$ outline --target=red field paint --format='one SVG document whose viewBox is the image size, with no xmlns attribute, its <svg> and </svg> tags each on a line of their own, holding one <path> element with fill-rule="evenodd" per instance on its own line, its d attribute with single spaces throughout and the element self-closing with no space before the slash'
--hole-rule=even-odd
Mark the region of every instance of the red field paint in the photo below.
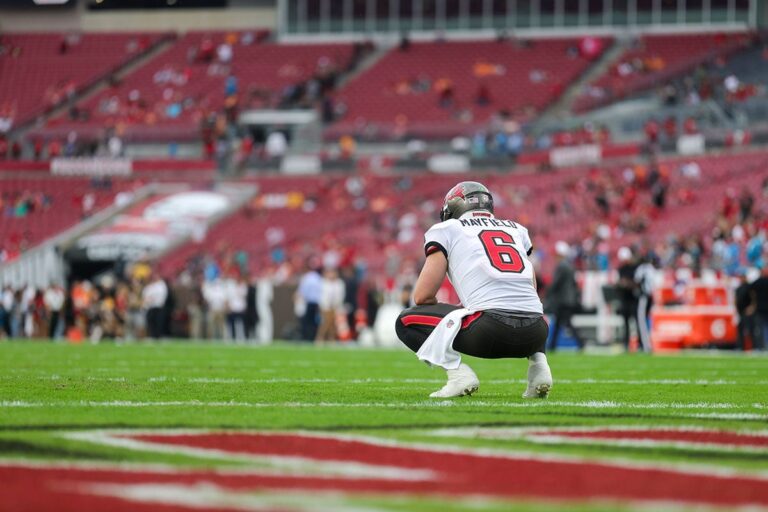
<svg viewBox="0 0 768 512">
<path fill-rule="evenodd" d="M 428 475 L 417 478 L 403 478 L 345 475 L 329 471 L 328 475 L 312 473 L 295 466 L 289 471 L 249 469 L 232 472 L 209 470 L 134 468 L 118 466 L 98 469 L 83 467 L 50 467 L 20 463 L 0 463 L 0 503 L 4 512 L 54 510 L 64 512 L 90 510 L 121 512 L 125 510 L 226 510 L 233 499 L 254 499 L 254 492 L 280 493 L 285 491 L 321 496 L 323 491 L 359 495 L 469 496 L 505 499 L 590 500 L 594 499 L 627 502 L 649 502 L 658 501 L 727 506 L 752 505 L 768 506 L 768 479 L 758 476 L 710 475 L 703 472 L 627 466 L 620 463 L 587 462 L 502 454 L 493 455 L 478 451 L 402 446 L 392 442 L 324 435 L 249 433 L 192 433 L 188 434 L 149 434 L 112 436 L 146 443 L 144 447 L 215 450 L 232 454 L 257 456 L 278 463 L 302 458 L 332 469 L 334 462 L 353 463 L 385 469 L 400 468 L 403 474 Z M 189 499 L 201 489 L 215 489 L 214 496 L 190 504 Z M 313 510 L 311 505 L 293 506 L 273 510 Z"/>
<path fill-rule="evenodd" d="M 661 429 L 606 429 L 584 430 L 549 430 L 528 432 L 527 435 L 533 437 L 562 438 L 578 440 L 583 440 L 631 442 L 636 441 L 647 443 L 683 443 L 687 444 L 729 447 L 762 448 L 768 448 L 768 434 L 757 434 L 707 430 Z"/>
</svg>

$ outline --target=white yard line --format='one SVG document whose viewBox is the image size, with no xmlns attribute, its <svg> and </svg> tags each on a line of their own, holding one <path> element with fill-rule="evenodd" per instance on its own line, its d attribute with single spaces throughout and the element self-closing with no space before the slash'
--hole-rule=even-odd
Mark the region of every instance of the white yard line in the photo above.
<svg viewBox="0 0 768 512">
<path fill-rule="evenodd" d="M 610 401 L 560 401 L 548 400 L 517 402 L 494 402 L 472 399 L 463 400 L 442 400 L 411 402 L 263 402 L 177 400 L 179 401 L 134 401 L 128 400 L 94 401 L 82 400 L 74 401 L 47 402 L 18 400 L 0 401 L 0 409 L 21 408 L 72 407 L 138 408 L 161 407 L 200 407 L 275 408 L 371 408 L 380 409 L 403 408 L 435 408 L 452 407 L 487 408 L 549 409 L 558 407 L 592 409 L 674 410 L 768 410 L 768 405 L 762 403 L 740 404 L 725 402 L 696 402 L 692 403 L 672 402 L 631 403 Z M 767 414 L 743 416 L 747 413 L 736 413 L 726 417 L 719 413 L 703 413 L 697 417 L 731 419 L 761 417 L 768 418 Z"/>
<path fill-rule="evenodd" d="M 164 382 L 202 384 L 236 384 L 313 383 L 368 384 L 428 383 L 432 384 L 444 382 L 442 378 L 355 378 L 349 379 L 327 378 L 229 378 L 207 377 L 184 377 L 158 376 L 135 378 L 126 376 L 116 377 L 83 377 L 79 375 L 65 376 L 55 374 L 53 375 L 41 375 L 34 377 L 40 380 L 83 379 L 90 381 L 119 382 L 139 382 L 160 383 Z M 586 379 L 555 379 L 555 383 L 567 385 L 578 384 L 602 384 L 639 386 L 648 385 L 656 385 L 733 386 L 753 385 L 764 386 L 768 385 L 768 380 L 751 381 L 753 382 L 721 379 Z M 527 379 L 493 379 L 483 380 L 482 384 L 502 385 L 527 384 Z M 0 380 L 15 380 L 17 377 L 5 376 L 0 376 Z"/>
</svg>

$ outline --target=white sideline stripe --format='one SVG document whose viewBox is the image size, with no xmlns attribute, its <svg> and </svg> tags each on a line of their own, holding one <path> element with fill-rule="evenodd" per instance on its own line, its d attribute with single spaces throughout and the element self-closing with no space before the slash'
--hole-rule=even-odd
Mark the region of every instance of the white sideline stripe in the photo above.
<svg viewBox="0 0 768 512">
<path fill-rule="evenodd" d="M 573 402 L 565 401 L 491 402 L 479 400 L 451 400 L 408 402 L 373 402 L 369 403 L 321 402 L 258 402 L 214 401 L 206 402 L 194 400 L 188 401 L 87 401 L 35 402 L 16 400 L 0 402 L 0 408 L 89 407 L 117 407 L 134 408 L 157 407 L 215 407 L 266 408 L 377 408 L 381 409 L 398 408 L 436 408 L 462 406 L 473 408 L 507 408 L 540 409 L 559 407 L 567 407 L 591 409 L 628 409 L 651 410 L 702 410 L 752 409 L 763 410 L 768 408 L 767 404 L 757 403 L 747 404 L 699 402 L 691 403 L 629 403 L 609 401 L 593 401 Z M 702 413 L 696 416 L 703 418 L 744 419 L 755 419 L 768 418 L 765 414 L 734 413 L 727 415 L 716 413 Z"/>
<path fill-rule="evenodd" d="M 260 384 L 285 383 L 337 383 L 342 384 L 425 383 L 434 384 L 443 382 L 443 379 L 411 378 L 396 379 L 392 378 L 366 378 L 346 379 L 324 378 L 267 378 L 257 379 L 198 377 L 183 378 L 164 376 L 146 377 L 146 382 L 155 383 L 162 382 L 204 384 L 243 384 L 247 383 Z M 556 384 L 609 384 L 632 385 L 700 385 L 715 386 L 738 385 L 768 385 L 768 380 L 763 380 L 750 382 L 720 379 L 713 380 L 703 379 L 598 379 L 587 378 L 583 379 L 556 379 Z M 91 381 L 122 382 L 134 381 L 140 383 L 143 379 L 133 379 L 129 377 L 96 377 L 90 376 L 85 379 Z M 484 384 L 527 384 L 527 379 L 493 379 L 483 380 Z M 63 377 L 58 374 L 48 376 L 38 376 L 38 380 L 59 380 L 63 378 L 82 379 L 80 376 Z M 0 380 L 14 380 L 15 377 L 3 376 Z"/>
</svg>

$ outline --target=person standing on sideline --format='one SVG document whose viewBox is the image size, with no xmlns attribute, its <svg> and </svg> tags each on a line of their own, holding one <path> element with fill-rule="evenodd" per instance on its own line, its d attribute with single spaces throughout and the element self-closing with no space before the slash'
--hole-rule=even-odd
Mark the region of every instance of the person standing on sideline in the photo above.
<svg viewBox="0 0 768 512">
<path fill-rule="evenodd" d="M 336 318 L 337 313 L 342 310 L 345 297 L 345 286 L 343 281 L 335 268 L 330 267 L 325 269 L 322 280 L 321 292 L 319 304 L 321 319 L 320 325 L 317 332 L 315 342 L 320 343 L 324 341 L 334 341 L 337 339 Z"/>
<path fill-rule="evenodd" d="M 316 337 L 318 328 L 319 305 L 322 289 L 322 279 L 318 271 L 316 262 L 311 260 L 308 264 L 307 270 L 301 277 L 298 288 L 296 297 L 304 306 L 300 321 L 301 331 L 301 339 L 305 341 L 314 341 Z"/>
<path fill-rule="evenodd" d="M 245 313 L 247 305 L 247 297 L 248 287 L 245 279 L 242 275 L 234 276 L 227 280 L 226 286 L 227 308 L 227 320 L 230 339 L 241 342 L 246 340 L 246 336 Z"/>
<path fill-rule="evenodd" d="M 640 264 L 636 269 L 634 275 L 634 280 L 638 295 L 636 316 L 637 320 L 639 345 L 642 350 L 646 352 L 651 352 L 652 348 L 650 332 L 650 313 L 653 306 L 653 293 L 655 286 L 656 269 L 651 260 L 651 255 L 646 255 Z"/>
<path fill-rule="evenodd" d="M 752 348 L 759 342 L 760 333 L 758 327 L 758 321 L 756 313 L 756 303 L 755 294 L 747 278 L 746 273 L 742 271 L 739 277 L 739 285 L 735 291 L 735 305 L 739 319 L 737 327 L 737 349 L 742 350 L 746 350 L 746 338 L 750 338 Z"/>
<path fill-rule="evenodd" d="M 63 288 L 57 284 L 54 284 L 47 289 L 44 294 L 43 300 L 48 313 L 48 318 L 49 322 L 48 329 L 48 337 L 51 339 L 58 339 L 60 331 L 59 327 L 61 319 L 61 313 L 65 299 L 65 294 Z"/>
<path fill-rule="evenodd" d="M 207 311 L 206 317 L 207 331 L 207 335 L 208 339 L 221 340 L 225 337 L 225 330 L 227 306 L 227 297 L 225 285 L 223 281 L 219 276 L 205 281 L 202 288 L 202 292 Z"/>
<path fill-rule="evenodd" d="M 637 291 L 637 286 L 635 280 L 635 274 L 637 266 L 633 260 L 631 250 L 627 247 L 621 247 L 617 253 L 617 257 L 620 264 L 618 270 L 618 291 L 620 303 L 619 310 L 619 314 L 623 317 L 624 323 L 623 344 L 627 352 L 629 351 L 630 333 L 630 324 L 633 318 L 637 326 L 637 312 L 638 308 Z"/>
<path fill-rule="evenodd" d="M 245 335 L 247 340 L 256 340 L 256 330 L 259 322 L 258 303 L 257 289 L 258 281 L 254 278 L 247 284 L 246 302 L 246 306 L 244 319 L 245 323 Z"/>
<path fill-rule="evenodd" d="M 763 350 L 768 344 L 768 265 L 762 267 L 760 277 L 752 283 L 751 287 L 755 302 L 757 318 L 762 335 L 757 337 L 753 344 L 753 350 Z"/>
<path fill-rule="evenodd" d="M 485 186 L 476 182 L 461 182 L 452 188 L 445 197 L 439 221 L 424 234 L 426 260 L 414 287 L 413 299 L 416 306 L 404 310 L 398 317 L 395 327 L 399 339 L 423 361 L 446 370 L 448 380 L 443 388 L 432 393 L 429 397 L 444 398 L 472 395 L 479 387 L 479 379 L 472 369 L 462 361 L 461 354 L 489 359 L 528 358 L 528 386 L 523 394 L 523 398 L 546 398 L 552 386 L 552 375 L 544 352 L 548 331 L 541 302 L 537 294 L 533 266 L 528 258 L 533 249 L 527 229 L 513 221 L 494 218 L 493 196 Z M 463 306 L 438 303 L 436 296 L 448 276 Z"/>
<path fill-rule="evenodd" d="M 155 339 L 162 338 L 165 325 L 163 311 L 168 295 L 168 289 L 164 279 L 157 274 L 153 272 L 150 282 L 144 289 L 142 293 L 142 299 L 143 307 L 146 312 L 146 324 L 149 337 Z"/>
<path fill-rule="evenodd" d="M 580 308 L 579 289 L 575 279 L 575 272 L 570 260 L 570 247 L 565 241 L 558 241 L 555 245 L 555 250 L 558 260 L 551 284 L 547 289 L 547 293 L 545 301 L 545 310 L 549 311 L 555 318 L 550 343 L 548 349 L 553 352 L 557 349 L 559 335 L 562 329 L 567 329 L 577 342 L 579 350 L 583 350 L 586 343 L 572 324 L 572 317 Z"/>
</svg>

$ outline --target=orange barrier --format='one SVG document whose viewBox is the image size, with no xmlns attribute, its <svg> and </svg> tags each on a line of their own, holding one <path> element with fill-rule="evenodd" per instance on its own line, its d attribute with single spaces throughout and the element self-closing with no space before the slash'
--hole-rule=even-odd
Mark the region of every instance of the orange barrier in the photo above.
<svg viewBox="0 0 768 512">
<path fill-rule="evenodd" d="M 684 306 L 680 307 L 655 308 L 651 315 L 652 321 L 651 339 L 655 350 L 659 351 L 703 347 L 712 344 L 722 345 L 735 344 L 737 337 L 735 309 L 731 306 L 699 306 L 695 307 Z"/>
<path fill-rule="evenodd" d="M 697 284 L 688 284 L 682 293 L 671 286 L 664 286 L 660 287 L 655 291 L 654 298 L 655 303 L 659 305 L 667 304 L 682 303 L 699 306 L 708 305 L 728 305 L 729 291 L 726 286 L 720 285 L 712 286 Z"/>
</svg>

